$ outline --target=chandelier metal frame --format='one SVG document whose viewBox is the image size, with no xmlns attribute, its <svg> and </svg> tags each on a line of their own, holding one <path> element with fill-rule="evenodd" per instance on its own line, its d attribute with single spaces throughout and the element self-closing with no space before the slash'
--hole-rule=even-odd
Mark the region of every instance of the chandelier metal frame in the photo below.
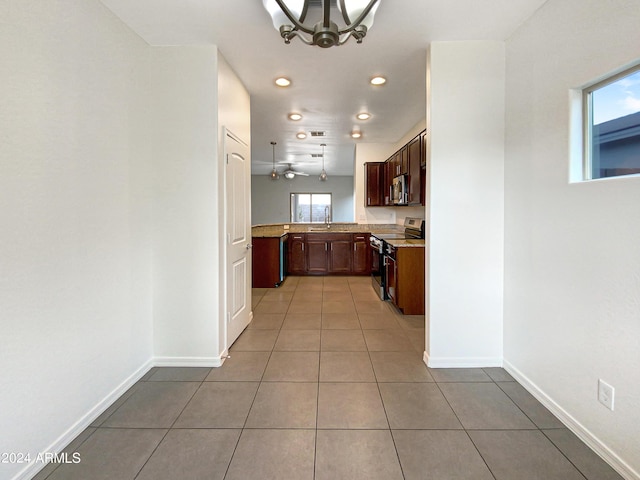
<svg viewBox="0 0 640 480">
<path fill-rule="evenodd" d="M 281 25 L 279 31 L 286 44 L 290 44 L 292 38 L 298 37 L 304 43 L 308 45 L 315 45 L 325 48 L 343 45 L 352 37 L 360 44 L 367 33 L 367 27 L 361 24 L 380 0 L 371 0 L 358 17 L 353 22 L 349 17 L 344 0 L 337 0 L 346 26 L 345 28 L 340 29 L 336 23 L 331 20 L 331 0 L 322 0 L 322 20 L 311 27 L 304 24 L 309 8 L 310 0 L 305 0 L 300 17 L 298 20 L 286 5 L 284 0 L 274 0 L 293 25 Z M 308 39 L 303 33 L 311 36 Z"/>
</svg>

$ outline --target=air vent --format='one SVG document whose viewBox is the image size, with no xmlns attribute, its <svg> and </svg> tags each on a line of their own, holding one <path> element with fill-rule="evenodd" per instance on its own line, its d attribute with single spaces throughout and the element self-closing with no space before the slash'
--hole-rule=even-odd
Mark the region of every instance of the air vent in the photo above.
<svg viewBox="0 0 640 480">
<path fill-rule="evenodd" d="M 322 131 L 310 131 L 310 135 L 313 137 L 324 137 L 326 134 L 326 132 Z"/>
<path fill-rule="evenodd" d="M 323 154 L 321 153 L 319 154 L 314 153 L 310 154 L 312 158 L 322 158 L 323 156 Z"/>
</svg>

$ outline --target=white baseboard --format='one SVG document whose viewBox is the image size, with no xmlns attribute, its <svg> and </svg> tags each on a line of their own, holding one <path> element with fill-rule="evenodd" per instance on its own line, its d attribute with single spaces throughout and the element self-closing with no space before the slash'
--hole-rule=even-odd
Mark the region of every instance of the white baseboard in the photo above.
<svg viewBox="0 0 640 480">
<path fill-rule="evenodd" d="M 503 363 L 502 358 L 488 357 L 432 357 L 425 351 L 423 355 L 423 360 L 426 365 L 431 368 L 478 368 L 501 367 Z"/>
<path fill-rule="evenodd" d="M 88 427 L 122 395 L 152 368 L 152 361 L 148 360 L 139 368 L 113 390 L 66 431 L 44 450 L 44 452 L 59 454 L 81 433 Z M 12 480 L 27 480 L 33 477 L 47 465 L 43 463 L 37 463 L 34 459 L 12 478 Z"/>
<path fill-rule="evenodd" d="M 221 367 L 228 355 L 228 351 L 225 350 L 220 356 L 212 357 L 154 357 L 152 361 L 153 366 L 160 367 Z"/>
<path fill-rule="evenodd" d="M 640 474 L 636 471 L 616 454 L 583 425 L 557 403 L 512 364 L 505 360 L 504 365 L 505 370 L 550 411 L 570 430 L 581 440 L 622 476 L 627 480 L 640 480 Z"/>
</svg>

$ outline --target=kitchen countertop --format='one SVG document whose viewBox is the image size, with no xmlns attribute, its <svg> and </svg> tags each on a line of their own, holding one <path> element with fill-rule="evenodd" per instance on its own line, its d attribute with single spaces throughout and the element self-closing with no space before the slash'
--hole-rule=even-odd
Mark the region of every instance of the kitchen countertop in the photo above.
<svg viewBox="0 0 640 480">
<path fill-rule="evenodd" d="M 393 224 L 367 224 L 345 223 L 331 223 L 328 228 L 323 224 L 287 224 L 257 225 L 252 227 L 252 237 L 259 238 L 279 238 L 286 234 L 297 233 L 393 233 L 404 232 L 404 227 Z M 289 225 L 289 229 L 284 229 L 284 225 Z"/>
<path fill-rule="evenodd" d="M 425 247 L 425 239 L 393 239 L 384 241 L 396 248 L 413 247 Z"/>
</svg>

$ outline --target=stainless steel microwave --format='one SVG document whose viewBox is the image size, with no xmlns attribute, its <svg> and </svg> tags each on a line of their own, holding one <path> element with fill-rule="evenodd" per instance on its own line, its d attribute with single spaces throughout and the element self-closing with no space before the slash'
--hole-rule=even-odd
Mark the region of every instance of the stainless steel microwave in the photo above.
<svg viewBox="0 0 640 480">
<path fill-rule="evenodd" d="M 406 205 L 408 202 L 408 188 L 407 175 L 401 175 L 394 178 L 392 182 L 392 204 L 397 205 Z"/>
</svg>

